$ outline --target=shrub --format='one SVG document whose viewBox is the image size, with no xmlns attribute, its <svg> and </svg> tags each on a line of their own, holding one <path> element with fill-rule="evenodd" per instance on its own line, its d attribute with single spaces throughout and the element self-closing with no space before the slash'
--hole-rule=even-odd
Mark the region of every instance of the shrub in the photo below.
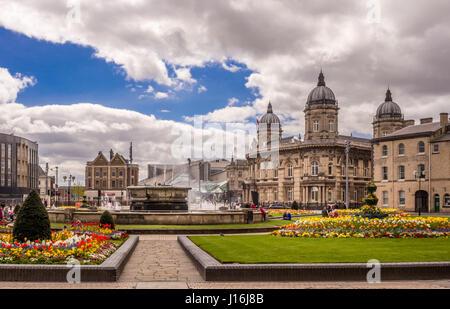
<svg viewBox="0 0 450 309">
<path fill-rule="evenodd" d="M 110 225 L 111 227 L 111 229 L 115 229 L 115 225 L 114 220 L 110 212 L 106 210 L 106 211 L 103 212 L 101 217 L 100 220 L 100 224 L 103 225 Z"/>
<path fill-rule="evenodd" d="M 14 224 L 13 233 L 14 240 L 15 239 L 22 242 L 28 240 L 32 241 L 39 240 L 46 240 L 51 239 L 51 234 L 50 221 L 46 210 L 38 194 L 35 190 L 32 190 L 21 207 Z"/>
<path fill-rule="evenodd" d="M 294 200 L 291 206 L 291 209 L 295 210 L 299 210 L 297 209 L 299 208 L 297 202 L 295 201 Z"/>
<path fill-rule="evenodd" d="M 17 216 L 20 210 L 21 206 L 20 204 L 17 204 L 14 208 L 13 212 L 17 215 L 15 216 Z"/>
</svg>

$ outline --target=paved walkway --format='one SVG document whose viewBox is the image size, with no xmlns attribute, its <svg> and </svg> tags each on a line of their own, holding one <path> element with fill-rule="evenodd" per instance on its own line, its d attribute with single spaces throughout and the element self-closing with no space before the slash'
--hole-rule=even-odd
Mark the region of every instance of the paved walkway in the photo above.
<svg viewBox="0 0 450 309">
<path fill-rule="evenodd" d="M 178 243 L 176 235 L 140 235 L 140 240 L 133 254 L 124 269 L 118 282 L 112 283 L 82 283 L 78 284 L 58 283 L 26 282 L 0 282 L 0 289 L 25 289 L 29 288 L 66 289 L 74 288 L 79 289 L 317 289 L 406 289 L 450 289 L 450 280 L 432 281 L 416 281 L 384 282 L 371 284 L 362 282 L 207 282 L 203 280 L 192 262 Z"/>
</svg>

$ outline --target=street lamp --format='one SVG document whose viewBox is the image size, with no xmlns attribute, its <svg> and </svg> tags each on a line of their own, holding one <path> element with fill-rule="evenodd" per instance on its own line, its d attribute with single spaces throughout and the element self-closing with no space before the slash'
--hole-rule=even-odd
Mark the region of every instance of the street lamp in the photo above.
<svg viewBox="0 0 450 309">
<path fill-rule="evenodd" d="M 421 194 L 421 179 L 425 177 L 425 171 L 421 169 L 419 171 L 415 170 L 414 172 L 414 176 L 417 181 L 418 179 L 419 185 L 419 194 Z M 423 201 L 421 196 L 420 204 L 418 208 L 419 210 L 419 216 L 421 216 L 421 212 L 422 204 Z"/>
<path fill-rule="evenodd" d="M 67 206 L 70 206 L 70 202 L 71 196 L 70 198 L 71 193 L 70 191 L 71 187 L 71 183 L 75 180 L 75 176 L 72 176 L 71 174 L 67 177 L 68 176 L 63 176 L 63 178 L 64 182 L 68 181 L 68 201 L 69 205 Z"/>
<path fill-rule="evenodd" d="M 346 192 L 345 201 L 346 209 L 349 209 L 349 180 L 348 169 L 350 145 L 350 141 L 348 140 L 346 140 L 345 145 L 346 163 Z"/>
<path fill-rule="evenodd" d="M 55 202 L 57 208 L 58 202 L 58 196 L 57 192 L 58 188 L 58 166 L 54 167 L 56 168 L 52 168 L 49 170 L 54 171 L 55 169 Z"/>
</svg>

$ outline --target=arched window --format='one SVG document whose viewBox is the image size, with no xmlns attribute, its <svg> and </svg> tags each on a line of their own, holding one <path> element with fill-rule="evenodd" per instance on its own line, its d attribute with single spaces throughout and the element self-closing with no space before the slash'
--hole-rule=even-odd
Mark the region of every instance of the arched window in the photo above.
<svg viewBox="0 0 450 309">
<path fill-rule="evenodd" d="M 387 145 L 383 145 L 382 148 L 382 156 L 387 156 L 388 154 L 388 149 Z"/>
<path fill-rule="evenodd" d="M 314 120 L 313 123 L 313 130 L 314 132 L 318 132 L 319 130 L 319 122 L 318 120 Z"/>
<path fill-rule="evenodd" d="M 332 163 L 329 163 L 328 168 L 328 174 L 331 175 L 332 175 Z"/>
<path fill-rule="evenodd" d="M 311 191 L 311 200 L 314 202 L 318 202 L 318 191 L 319 191 L 317 187 L 313 187 Z"/>
<path fill-rule="evenodd" d="M 418 153 L 425 153 L 425 143 L 422 141 L 421 140 L 418 144 Z"/>
<path fill-rule="evenodd" d="M 315 176 L 318 175 L 318 164 L 317 162 L 313 162 L 311 168 L 311 174 Z"/>
<path fill-rule="evenodd" d="M 444 199 L 444 207 L 450 207 L 450 196 L 449 194 L 445 194 Z"/>
<path fill-rule="evenodd" d="M 287 170 L 288 172 L 288 177 L 292 177 L 293 175 L 293 168 L 292 164 L 288 164 Z"/>
<path fill-rule="evenodd" d="M 401 143 L 400 145 L 399 143 L 398 150 L 398 155 L 404 155 L 405 147 L 403 143 Z"/>
<path fill-rule="evenodd" d="M 329 123 L 329 130 L 330 132 L 334 132 L 335 128 L 334 130 L 334 121 L 330 120 Z"/>
</svg>

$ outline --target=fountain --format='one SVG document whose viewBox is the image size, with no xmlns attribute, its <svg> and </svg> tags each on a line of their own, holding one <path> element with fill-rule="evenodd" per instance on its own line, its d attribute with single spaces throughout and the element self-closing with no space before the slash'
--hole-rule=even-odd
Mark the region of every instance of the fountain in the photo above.
<svg viewBox="0 0 450 309">
<path fill-rule="evenodd" d="M 191 188 L 183 187 L 177 187 L 162 185 L 160 186 L 129 186 L 127 189 L 131 197 L 131 203 L 130 210 L 134 211 L 188 211 L 188 200 L 187 202 L 188 192 Z"/>
</svg>

